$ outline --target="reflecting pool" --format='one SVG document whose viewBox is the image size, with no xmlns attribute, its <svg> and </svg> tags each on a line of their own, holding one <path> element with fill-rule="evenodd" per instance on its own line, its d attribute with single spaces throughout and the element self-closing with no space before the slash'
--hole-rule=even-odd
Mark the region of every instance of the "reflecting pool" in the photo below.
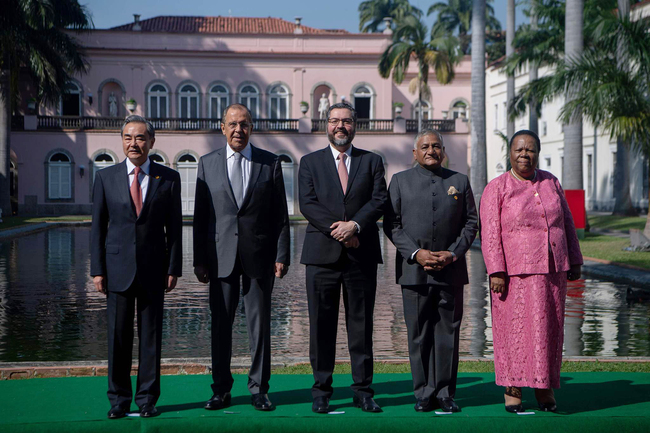
<svg viewBox="0 0 650 433">
<path fill-rule="evenodd" d="M 90 275 L 90 229 L 86 227 L 62 227 L 0 242 L 0 362 L 104 360 L 107 354 L 105 297 L 95 291 Z M 625 296 L 627 286 L 591 279 L 570 283 L 566 307 L 565 354 L 571 356 L 650 356 L 650 303 L 627 304 Z M 163 345 L 163 358 L 210 357 L 210 317 L 207 286 L 197 282 L 193 276 L 191 227 L 184 227 L 184 274 L 175 290 L 166 296 Z M 272 355 L 308 357 L 308 318 L 303 266 L 299 261 L 306 225 L 292 225 L 291 249 L 292 265 L 287 276 L 275 283 L 272 308 Z M 408 357 L 400 287 L 394 283 L 395 248 L 382 236 L 383 265 L 379 267 L 374 338 L 376 358 Z M 461 333 L 461 356 L 483 357 L 492 355 L 491 319 L 486 275 L 481 253 L 473 250 L 467 255 L 471 283 L 464 288 L 464 315 Z M 234 326 L 233 356 L 248 356 L 248 345 L 242 304 Z M 347 344 L 341 315 L 336 358 L 347 359 Z"/>
</svg>

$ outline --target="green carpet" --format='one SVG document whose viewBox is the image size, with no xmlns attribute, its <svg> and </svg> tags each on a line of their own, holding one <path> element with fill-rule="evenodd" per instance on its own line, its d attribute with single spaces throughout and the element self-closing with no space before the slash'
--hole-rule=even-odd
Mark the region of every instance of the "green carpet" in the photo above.
<svg viewBox="0 0 650 433">
<path fill-rule="evenodd" d="M 503 408 L 502 388 L 495 386 L 493 374 L 460 373 L 456 399 L 463 412 L 451 415 L 414 412 L 410 374 L 381 374 L 375 376 L 376 401 L 385 409 L 381 414 L 367 414 L 351 406 L 350 375 L 335 375 L 333 409 L 345 414 L 316 415 L 311 412 L 311 375 L 272 375 L 270 397 L 278 409 L 266 413 L 256 412 L 250 404 L 245 375 L 235 376 L 231 414 L 220 411 L 208 412 L 201 407 L 211 394 L 210 387 L 211 377 L 207 375 L 187 376 L 162 376 L 162 395 L 157 406 L 161 414 L 151 419 L 130 418 L 109 421 L 106 417 L 109 407 L 106 395 L 106 377 L 11 380 L 0 382 L 0 432 L 145 432 L 268 432 L 396 432 L 400 431 L 489 432 L 555 432 L 560 431 L 583 432 L 650 432 L 650 373 L 568 373 L 562 376 L 562 389 L 556 392 L 560 412 L 556 414 L 537 412 L 525 416 L 506 413 Z M 536 407 L 533 391 L 525 389 L 523 402 L 532 409 Z"/>
</svg>

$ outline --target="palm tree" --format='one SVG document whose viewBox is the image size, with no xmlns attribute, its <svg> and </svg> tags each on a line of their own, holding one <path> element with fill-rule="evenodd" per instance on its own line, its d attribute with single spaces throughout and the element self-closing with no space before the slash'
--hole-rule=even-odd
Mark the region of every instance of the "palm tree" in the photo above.
<svg viewBox="0 0 650 433">
<path fill-rule="evenodd" d="M 562 119 L 570 119 L 575 112 L 582 112 L 585 118 L 607 130 L 612 137 L 623 143 L 627 143 L 635 150 L 650 158 L 650 100 L 647 93 L 650 88 L 650 22 L 643 20 L 631 23 L 628 16 L 615 17 L 610 13 L 604 13 L 599 20 L 595 36 L 596 44 L 586 49 L 580 61 L 559 66 L 550 85 L 549 92 L 559 92 L 566 85 L 577 86 L 574 98 L 565 104 L 560 114 Z M 650 238 L 650 214 L 649 212 L 644 234 Z M 625 167 L 627 163 L 623 166 L 617 166 L 617 171 Z"/>
<path fill-rule="evenodd" d="M 30 77 L 38 91 L 38 98 L 41 102 L 50 103 L 57 102 L 65 86 L 73 74 L 86 71 L 88 66 L 79 43 L 66 30 L 79 32 L 92 28 L 92 21 L 85 7 L 80 5 L 77 0 L 3 0 L 0 9 L 0 206 L 5 215 L 11 215 L 9 183 L 10 147 L 10 121 L 13 105 L 17 100 L 17 88 L 19 73 L 24 72 Z"/>
<path fill-rule="evenodd" d="M 448 3 L 439 2 L 432 5 L 428 8 L 427 16 L 437 12 L 437 18 L 432 29 L 432 34 L 437 34 L 441 30 L 450 35 L 456 33 L 461 45 L 461 49 L 464 54 L 470 54 L 470 48 L 473 4 L 473 0 L 448 0 Z M 493 0 L 488 0 L 486 4 L 486 30 L 492 32 L 501 30 L 501 24 L 495 16 L 493 7 L 489 4 Z"/>
<path fill-rule="evenodd" d="M 383 22 L 385 18 L 392 18 L 394 24 L 398 20 L 409 15 L 414 15 L 419 18 L 422 14 L 421 10 L 411 5 L 408 0 L 367 0 L 360 3 L 358 9 L 360 17 L 359 28 L 360 31 L 366 33 L 379 31 L 379 27 Z"/>
<path fill-rule="evenodd" d="M 435 72 L 436 80 L 443 85 L 451 82 L 455 76 L 454 66 L 459 63 L 461 55 L 456 41 L 447 37 L 428 40 L 428 29 L 421 19 L 414 15 L 410 15 L 397 21 L 392 43 L 386 49 L 381 55 L 378 68 L 381 76 L 386 79 L 392 74 L 394 82 L 398 84 L 402 83 L 408 70 L 409 64 L 412 58 L 417 60 L 418 75 L 409 82 L 409 91 L 413 93 L 417 92 L 419 101 L 430 98 L 430 90 L 428 84 L 430 68 Z M 420 102 L 418 129 L 421 130 L 422 114 L 422 103 Z"/>
<path fill-rule="evenodd" d="M 514 53 L 515 16 L 515 0 L 507 0 L 507 18 L 506 41 L 506 58 L 511 57 Z M 515 93 L 515 78 L 513 74 L 507 75 L 507 103 L 511 104 L 514 99 Z M 512 137 L 515 131 L 514 118 L 508 116 L 507 123 L 507 136 Z"/>
<path fill-rule="evenodd" d="M 583 190 L 582 137 L 582 116 L 578 106 L 577 109 L 572 111 L 571 116 L 565 119 L 564 140 L 564 161 L 562 175 L 565 189 L 574 190 Z M 584 0 L 566 0 L 565 33 L 565 63 L 570 64 L 579 62 L 583 52 L 583 20 Z M 571 104 L 580 89 L 581 83 L 567 83 L 566 90 L 566 104 Z"/>
<path fill-rule="evenodd" d="M 472 30 L 471 77 L 471 169 L 470 175 L 471 185 L 478 206 L 480 203 L 480 199 L 487 183 L 486 135 L 486 123 L 485 104 L 486 100 L 485 85 L 485 52 L 486 0 L 473 0 Z"/>
</svg>

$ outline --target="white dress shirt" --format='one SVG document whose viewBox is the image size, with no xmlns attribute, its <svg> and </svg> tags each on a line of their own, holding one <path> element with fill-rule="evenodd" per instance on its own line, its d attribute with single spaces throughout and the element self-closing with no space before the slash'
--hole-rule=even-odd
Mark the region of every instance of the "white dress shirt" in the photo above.
<svg viewBox="0 0 650 433">
<path fill-rule="evenodd" d="M 338 172 L 338 167 L 339 161 L 338 159 L 341 152 L 332 145 L 330 143 L 330 148 L 332 152 L 335 163 L 335 167 Z M 345 160 L 345 163 L 348 174 L 350 173 L 351 155 L 352 146 L 351 146 L 344 152 L 347 156 Z"/>
<path fill-rule="evenodd" d="M 139 179 L 142 195 L 143 205 L 145 200 L 149 182 L 150 165 L 151 163 L 147 157 L 147 160 L 140 166 L 141 170 L 139 175 Z M 126 160 L 127 172 L 129 176 L 129 189 L 134 182 L 135 176 L 134 171 L 136 166 L 127 158 Z"/>
<path fill-rule="evenodd" d="M 243 182 L 242 184 L 243 188 L 243 193 L 245 197 L 250 177 L 252 150 L 250 143 L 248 143 L 244 149 L 240 153 L 243 157 L 241 161 Z M 226 146 L 226 150 L 228 178 L 230 181 L 233 168 L 235 160 L 234 155 L 236 154 L 228 144 Z"/>
</svg>

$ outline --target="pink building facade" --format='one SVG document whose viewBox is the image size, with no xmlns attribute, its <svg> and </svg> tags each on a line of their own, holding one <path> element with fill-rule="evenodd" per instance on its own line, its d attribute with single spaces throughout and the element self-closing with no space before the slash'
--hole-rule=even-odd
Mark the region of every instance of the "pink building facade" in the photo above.
<svg viewBox="0 0 650 433">
<path fill-rule="evenodd" d="M 344 100 L 357 107 L 360 119 L 354 145 L 381 154 L 385 163 L 388 182 L 393 174 L 413 166 L 413 139 L 417 131 L 418 96 L 408 93 L 408 83 L 416 74 L 415 63 L 401 86 L 380 77 L 377 67 L 380 54 L 390 42 L 390 34 L 352 34 L 342 31 L 319 30 L 275 18 L 157 17 L 108 30 L 96 30 L 80 37 L 90 62 L 90 71 L 69 84 L 68 92 L 58 106 L 30 108 L 30 85 L 23 82 L 22 115 L 12 118 L 12 166 L 17 179 L 16 201 L 19 214 L 89 214 L 92 202 L 92 183 L 96 171 L 124 160 L 119 131 L 122 119 L 132 112 L 151 119 L 157 130 L 153 156 L 156 161 L 178 170 L 182 177 L 184 214 L 192 215 L 198 157 L 227 144 L 219 128 L 220 113 L 226 105 L 236 102 L 247 104 L 255 119 L 255 128 L 250 143 L 282 156 L 290 214 L 299 214 L 297 176 L 301 156 L 328 145 L 318 107 L 324 94 L 330 104 Z M 451 85 L 442 86 L 431 76 L 432 99 L 422 102 L 424 125 L 440 129 L 444 135 L 449 168 L 467 173 L 468 124 L 470 89 L 470 62 L 466 58 L 456 69 L 456 79 Z M 403 104 L 401 115 L 394 110 L 397 102 Z"/>
</svg>

